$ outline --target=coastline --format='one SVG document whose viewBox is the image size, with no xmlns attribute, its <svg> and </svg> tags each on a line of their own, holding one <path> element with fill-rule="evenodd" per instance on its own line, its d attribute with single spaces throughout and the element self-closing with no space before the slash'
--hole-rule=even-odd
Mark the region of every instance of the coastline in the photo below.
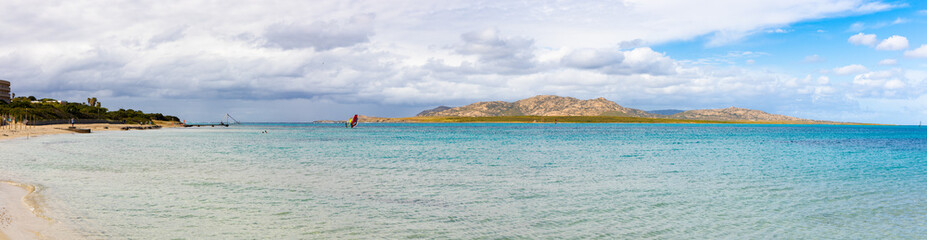
<svg viewBox="0 0 927 240">
<path fill-rule="evenodd" d="M 0 240 L 19 239 L 46 239 L 42 233 L 51 228 L 54 221 L 42 216 L 32 198 L 35 188 L 34 186 L 10 181 L 0 181 Z"/>
<path fill-rule="evenodd" d="M 54 125 L 32 126 L 25 126 L 27 127 L 17 126 L 20 128 L 13 129 L 9 129 L 10 126 L 4 126 L 4 128 L 0 130 L 0 141 L 21 138 L 29 138 L 47 135 L 64 134 L 78 134 L 74 132 L 66 130 L 72 124 L 52 124 Z M 136 127 L 141 126 L 136 124 L 115 124 L 99 123 L 97 124 L 74 124 L 73 127 L 80 129 L 89 129 L 93 132 L 106 131 L 121 131 L 123 127 Z M 181 124 L 158 124 L 161 126 L 167 128 L 183 127 Z"/>
<path fill-rule="evenodd" d="M 41 210 L 34 200 L 35 186 L 6 179 L 0 179 L 0 240 L 21 239 L 48 239 L 45 233 L 50 231 L 58 235 L 74 237 L 75 233 L 67 233 L 65 229 L 54 229 L 55 221 L 42 215 Z M 9 130 L 9 126 L 0 130 L 0 142 L 16 139 L 24 139 L 49 135 L 64 134 L 79 134 L 74 132 L 66 130 L 72 124 L 53 124 L 55 125 L 29 126 Z M 76 129 L 89 129 L 93 132 L 108 131 L 123 131 L 122 127 L 139 127 L 135 124 L 111 124 L 102 123 L 98 124 L 73 124 Z M 167 128 L 175 128 L 184 126 L 180 124 L 161 123 L 160 126 Z"/>
<path fill-rule="evenodd" d="M 812 120 L 802 121 L 779 121 L 725 120 L 707 120 L 685 119 L 661 118 L 631 117 L 609 116 L 497 116 L 475 117 L 446 116 L 436 117 L 423 117 L 387 118 L 364 116 L 360 115 L 359 122 L 364 123 L 658 123 L 681 124 L 776 124 L 799 125 L 891 125 L 889 124 L 855 123 Z M 316 123 L 342 123 L 345 121 L 329 120 L 313 121 Z"/>
</svg>

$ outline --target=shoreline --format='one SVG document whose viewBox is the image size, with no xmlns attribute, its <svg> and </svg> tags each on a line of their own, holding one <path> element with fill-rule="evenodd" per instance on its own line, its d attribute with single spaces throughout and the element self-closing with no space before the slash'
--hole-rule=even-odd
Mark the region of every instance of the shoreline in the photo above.
<svg viewBox="0 0 927 240">
<path fill-rule="evenodd" d="M 10 179 L 0 179 L 0 240 L 23 239 L 49 239 L 46 233 L 53 233 L 53 235 L 62 235 L 63 239 L 72 239 L 78 235 L 66 229 L 56 229 L 55 221 L 43 215 L 41 207 L 35 202 L 36 186 L 14 181 Z M 14 129 L 10 129 L 11 126 L 5 126 L 0 131 L 0 142 L 18 139 L 26 139 L 42 136 L 64 134 L 83 134 L 66 130 L 72 124 L 54 124 L 39 126 L 18 126 Z M 112 131 L 124 131 L 122 127 L 136 127 L 141 126 L 136 124 L 115 124 L 100 123 L 96 124 L 73 124 L 76 129 L 89 129 L 93 132 Z M 184 126 L 180 124 L 158 124 L 164 128 L 178 128 Z"/>
<path fill-rule="evenodd" d="M 890 124 L 856 123 L 813 120 L 797 121 L 751 120 L 710 120 L 688 119 L 662 118 L 634 117 L 610 116 L 494 116 L 472 117 L 450 116 L 432 116 L 426 117 L 418 116 L 414 117 L 392 118 L 384 118 L 359 115 L 358 121 L 362 123 L 537 123 L 541 124 L 546 123 L 656 123 L 679 124 L 772 124 L 795 125 L 892 125 Z M 319 120 L 312 123 L 343 123 L 346 121 L 328 120 Z"/>
<path fill-rule="evenodd" d="M 62 225 L 57 221 L 48 217 L 43 214 L 43 210 L 37 202 L 36 198 L 41 198 L 36 191 L 36 186 L 28 184 L 7 180 L 0 180 L 0 240 L 27 239 L 82 239 L 82 235 L 73 229 Z"/>
<path fill-rule="evenodd" d="M 705 120 L 685 121 L 650 122 L 642 121 L 571 121 L 568 120 L 555 122 L 563 124 L 607 124 L 611 123 L 616 124 L 713 124 L 736 125 L 813 125 L 854 126 L 905 126 L 903 125 L 887 124 L 865 123 L 835 122 L 781 122 L 759 121 L 709 121 Z M 403 119 L 380 119 L 376 120 L 359 120 L 360 123 L 518 123 L 541 124 L 556 124 L 552 121 L 520 120 L 471 120 L 467 119 L 461 120 L 454 119 L 450 120 L 421 120 L 417 119 L 413 120 Z M 319 120 L 308 123 L 331 124 L 342 124 L 346 121 L 324 120 Z"/>
<path fill-rule="evenodd" d="M 15 239 L 44 239 L 46 238 L 42 233 L 51 228 L 54 223 L 54 221 L 42 215 L 34 200 L 35 186 L 6 180 L 0 182 L 0 239 L 4 240 Z"/>
<path fill-rule="evenodd" d="M 67 134 L 79 134 L 65 129 L 72 126 L 69 124 L 51 124 L 53 125 L 31 126 L 18 126 L 14 129 L 10 129 L 10 126 L 4 126 L 0 131 L 0 141 L 6 140 L 36 137 L 48 135 Z M 92 135 L 92 132 L 107 131 L 122 131 L 122 127 L 138 127 L 142 125 L 134 124 L 119 124 L 98 123 L 94 124 L 74 124 L 73 127 L 80 129 L 90 129 Z M 165 128 L 173 128 L 182 127 L 182 124 L 158 124 Z"/>
</svg>

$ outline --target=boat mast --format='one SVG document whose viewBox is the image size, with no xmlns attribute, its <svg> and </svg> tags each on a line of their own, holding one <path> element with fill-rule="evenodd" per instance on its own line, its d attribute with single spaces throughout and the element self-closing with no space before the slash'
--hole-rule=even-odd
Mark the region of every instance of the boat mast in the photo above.
<svg viewBox="0 0 927 240">
<path fill-rule="evenodd" d="M 233 122 L 230 121 L 234 121 L 235 124 L 241 124 L 240 121 L 239 121 L 233 117 L 229 116 L 231 115 L 227 113 L 225 117 L 225 123 L 229 125 Z"/>
</svg>

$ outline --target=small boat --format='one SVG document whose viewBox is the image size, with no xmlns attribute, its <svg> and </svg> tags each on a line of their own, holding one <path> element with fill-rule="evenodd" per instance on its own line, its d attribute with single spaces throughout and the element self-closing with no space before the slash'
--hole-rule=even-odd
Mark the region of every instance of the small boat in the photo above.
<svg viewBox="0 0 927 240">
<path fill-rule="evenodd" d="M 65 129 L 63 128 L 58 128 L 61 129 L 74 132 L 77 133 L 91 133 L 91 129 L 84 129 L 73 127 L 69 127 Z"/>
</svg>

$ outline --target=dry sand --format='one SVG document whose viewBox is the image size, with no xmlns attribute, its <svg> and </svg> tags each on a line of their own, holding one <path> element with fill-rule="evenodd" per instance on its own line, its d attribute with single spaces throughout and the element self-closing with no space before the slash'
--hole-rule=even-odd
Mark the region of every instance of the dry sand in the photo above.
<svg viewBox="0 0 927 240">
<path fill-rule="evenodd" d="M 71 126 L 70 124 L 54 124 L 56 125 L 32 126 L 9 126 L 9 125 L 0 127 L 0 140 L 19 138 L 30 138 L 44 135 L 61 134 L 79 134 L 70 131 L 64 130 Z M 118 131 L 125 127 L 137 127 L 145 125 L 129 124 L 109 124 L 102 123 L 98 124 L 74 124 L 74 127 L 80 129 L 91 129 L 91 132 L 108 131 Z M 161 124 L 162 127 L 183 127 L 179 124 Z"/>
</svg>

